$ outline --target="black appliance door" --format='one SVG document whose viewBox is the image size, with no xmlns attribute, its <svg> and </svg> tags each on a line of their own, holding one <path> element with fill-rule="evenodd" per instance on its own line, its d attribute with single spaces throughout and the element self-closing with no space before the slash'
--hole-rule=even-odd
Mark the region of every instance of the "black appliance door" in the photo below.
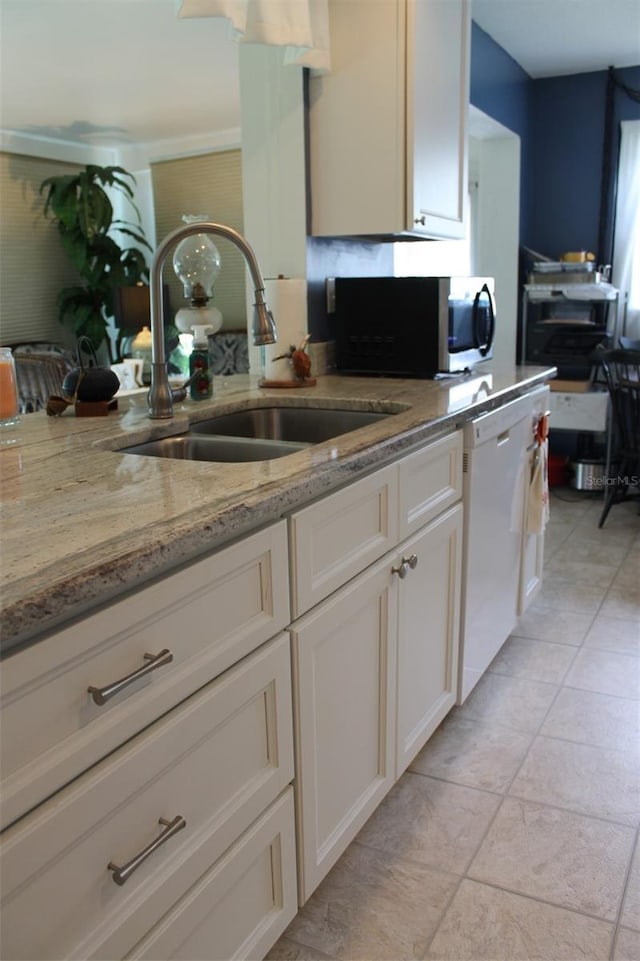
<svg viewBox="0 0 640 961">
<path fill-rule="evenodd" d="M 495 332 L 495 317 L 491 292 L 485 283 L 476 294 L 473 305 L 473 318 L 475 346 L 483 357 L 488 356 L 493 343 Z"/>
</svg>

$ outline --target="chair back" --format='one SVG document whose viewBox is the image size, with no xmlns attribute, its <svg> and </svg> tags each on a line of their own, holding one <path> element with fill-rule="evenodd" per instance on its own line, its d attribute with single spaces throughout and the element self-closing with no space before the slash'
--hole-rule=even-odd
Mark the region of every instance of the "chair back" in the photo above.
<svg viewBox="0 0 640 961">
<path fill-rule="evenodd" d="M 39 342 L 33 343 L 14 344 L 12 348 L 15 363 L 20 413 L 31 413 L 45 408 L 50 395 L 60 395 L 63 381 L 67 373 L 77 366 L 72 352 L 61 345 L 50 343 Z"/>
<path fill-rule="evenodd" d="M 640 457 L 640 350 L 631 350 L 618 349 L 603 352 L 598 356 L 602 366 L 610 398 L 614 425 L 616 434 L 616 452 L 624 457 L 637 461 Z"/>
</svg>

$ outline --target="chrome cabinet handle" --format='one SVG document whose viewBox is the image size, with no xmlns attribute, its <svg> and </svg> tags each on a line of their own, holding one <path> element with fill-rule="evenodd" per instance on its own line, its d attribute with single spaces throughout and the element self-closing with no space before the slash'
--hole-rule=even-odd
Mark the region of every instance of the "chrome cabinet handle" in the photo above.
<svg viewBox="0 0 640 961">
<path fill-rule="evenodd" d="M 424 214 L 422 216 L 414 218 L 414 224 L 424 226 L 426 222 L 426 218 Z"/>
<path fill-rule="evenodd" d="M 401 579 L 404 579 L 407 575 L 410 568 L 412 570 L 416 568 L 418 562 L 418 558 L 416 554 L 412 554 L 409 558 L 403 558 L 398 566 L 392 568 L 392 573 L 398 574 Z"/>
<path fill-rule="evenodd" d="M 107 868 L 113 872 L 112 877 L 114 882 L 122 887 L 137 868 L 157 849 L 186 826 L 186 821 L 183 817 L 178 815 L 171 821 L 162 818 L 158 822 L 166 828 L 157 838 L 124 865 L 120 867 L 110 861 Z"/>
<path fill-rule="evenodd" d="M 154 655 L 145 653 L 144 658 L 147 663 L 143 665 L 135 671 L 125 677 L 106 686 L 101 688 L 89 686 L 88 691 L 97 705 L 104 705 L 107 701 L 118 693 L 129 684 L 160 667 L 167 665 L 173 660 L 173 654 L 169 649 L 165 649 Z"/>
</svg>

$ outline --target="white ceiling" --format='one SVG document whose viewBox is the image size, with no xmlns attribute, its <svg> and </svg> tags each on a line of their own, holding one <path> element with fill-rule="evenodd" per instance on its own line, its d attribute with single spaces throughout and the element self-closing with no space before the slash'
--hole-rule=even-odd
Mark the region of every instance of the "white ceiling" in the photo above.
<svg viewBox="0 0 640 961">
<path fill-rule="evenodd" d="M 237 128 L 240 121 L 236 44 L 230 39 L 226 20 L 177 20 L 175 0 L 0 0 L 0 127 L 99 146 L 119 146 L 184 137 Z M 640 0 L 473 0 L 473 19 L 533 77 L 567 74 L 640 64 Z"/>
<path fill-rule="evenodd" d="M 621 68 L 640 64 L 640 0 L 472 0 L 472 16 L 475 22 L 509 53 L 514 60 L 533 78 L 576 74 L 606 69 L 610 66 Z"/>
</svg>

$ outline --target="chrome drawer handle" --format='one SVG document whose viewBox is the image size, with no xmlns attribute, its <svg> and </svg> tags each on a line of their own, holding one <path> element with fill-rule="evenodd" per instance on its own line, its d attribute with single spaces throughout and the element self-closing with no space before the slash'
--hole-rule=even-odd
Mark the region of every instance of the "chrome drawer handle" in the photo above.
<svg viewBox="0 0 640 961">
<path fill-rule="evenodd" d="M 104 705 L 107 701 L 118 693 L 129 684 L 160 667 L 167 665 L 173 660 L 173 654 L 169 649 L 165 649 L 154 655 L 145 653 L 144 658 L 147 662 L 138 669 L 125 677 L 111 684 L 101 688 L 90 686 L 88 690 L 97 705 Z"/>
<path fill-rule="evenodd" d="M 176 816 L 171 822 L 161 817 L 158 822 L 166 828 L 161 834 L 137 855 L 120 868 L 111 861 L 106 868 L 113 872 L 112 877 L 114 882 L 122 887 L 137 868 L 157 849 L 186 826 L 186 820 L 181 816 Z"/>
<path fill-rule="evenodd" d="M 418 558 L 416 554 L 412 554 L 409 558 L 403 558 L 398 566 L 392 568 L 392 573 L 396 573 L 403 580 L 407 575 L 410 568 L 412 570 L 416 568 L 418 562 Z"/>
</svg>

